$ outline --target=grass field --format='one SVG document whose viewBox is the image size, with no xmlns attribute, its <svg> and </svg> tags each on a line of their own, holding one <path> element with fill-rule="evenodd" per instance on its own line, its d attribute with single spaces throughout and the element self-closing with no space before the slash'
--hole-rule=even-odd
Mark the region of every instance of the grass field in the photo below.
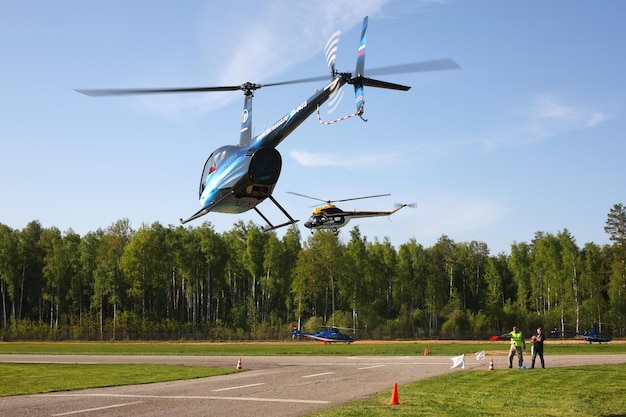
<svg viewBox="0 0 626 417">
<path fill-rule="evenodd" d="M 2 375 L 2 384 L 0 384 L 0 397 L 5 396 L 42 393 L 100 387 L 141 384 L 207 377 L 232 373 L 237 370 L 231 369 L 196 366 L 138 364 L 113 365 L 109 364 L 44 364 L 22 363 L 0 363 L 0 375 Z"/>
<path fill-rule="evenodd" d="M 427 348 L 430 355 L 445 356 L 473 353 L 484 350 L 491 355 L 507 355 L 509 343 L 505 341 L 492 342 L 472 341 L 439 341 L 393 342 L 358 341 L 351 344 L 334 343 L 328 344 L 305 340 L 288 342 L 269 342 L 261 343 L 251 342 L 231 343 L 209 342 L 38 342 L 29 343 L 17 342 L 0 342 L 0 354 L 52 354 L 109 355 L 180 355 L 203 356 L 251 356 L 296 355 L 343 355 L 347 356 L 372 355 L 422 355 Z M 583 341 L 564 342 L 547 340 L 546 345 L 546 354 L 605 354 L 626 353 L 626 343 L 619 341 L 601 344 L 590 344 Z"/>
<path fill-rule="evenodd" d="M 456 372 L 401 386 L 399 390 L 399 405 L 389 406 L 391 391 L 382 392 L 372 397 L 314 414 L 315 416 L 491 416 L 549 415 L 554 417 L 569 416 L 626 416 L 626 364 L 616 365 L 588 366 L 514 372 L 504 369 L 492 371 Z M 430 355 L 451 356 L 485 350 L 488 355 L 507 355 L 509 343 L 499 342 L 422 341 L 418 342 L 369 342 L 361 341 L 351 344 L 324 344 L 305 341 L 294 341 L 285 343 L 178 343 L 126 342 L 24 343 L 18 342 L 0 343 L 0 354 L 167 355 L 243 356 L 290 355 L 422 355 L 427 348 Z M 0 396 L 71 390 L 84 388 L 147 383 L 204 377 L 236 372 L 232 369 L 171 365 L 144 365 L 26 364 L 0 363 L 0 372 L 3 382 L 0 386 Z M 586 354 L 626 354 L 626 343 L 618 341 L 600 345 L 581 342 L 564 342 L 547 340 L 545 349 L 547 355 Z"/>
<path fill-rule="evenodd" d="M 309 415 L 311 416 L 338 417 L 413 416 L 439 417 L 444 416 L 461 416 L 465 417 L 492 416 L 518 417 L 524 416 L 577 417 L 597 416 L 612 417 L 626 416 L 626 363 L 621 365 L 585 366 L 536 370 L 511 371 L 507 369 L 491 371 L 464 372 L 460 371 L 401 386 L 398 390 L 398 405 L 389 405 L 392 391 L 382 392 L 372 397 Z"/>
</svg>

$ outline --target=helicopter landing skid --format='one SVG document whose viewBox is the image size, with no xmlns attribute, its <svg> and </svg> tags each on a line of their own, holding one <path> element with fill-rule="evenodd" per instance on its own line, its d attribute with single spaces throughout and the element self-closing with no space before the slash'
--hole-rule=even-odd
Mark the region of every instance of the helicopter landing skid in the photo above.
<svg viewBox="0 0 626 417">
<path fill-rule="evenodd" d="M 262 227 L 262 231 L 265 232 L 277 229 L 286 226 L 293 224 L 300 220 L 294 220 L 282 206 L 270 195 L 268 197 L 285 215 L 290 221 L 275 226 L 264 216 L 256 206 L 252 208 L 265 220 L 269 227 Z"/>
<path fill-rule="evenodd" d="M 202 216 L 203 216 L 209 212 L 205 207 L 194 214 L 190 217 L 186 219 L 180 218 L 180 223 L 183 224 L 187 223 Z"/>
</svg>

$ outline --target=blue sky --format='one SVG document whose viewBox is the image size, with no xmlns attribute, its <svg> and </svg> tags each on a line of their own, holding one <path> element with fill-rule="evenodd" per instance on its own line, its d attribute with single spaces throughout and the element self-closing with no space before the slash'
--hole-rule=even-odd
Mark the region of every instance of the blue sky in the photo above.
<svg viewBox="0 0 626 417">
<path fill-rule="evenodd" d="M 313 115 L 277 148 L 283 156 L 282 174 L 273 196 L 300 222 L 301 229 L 315 202 L 291 195 L 287 191 L 333 200 L 388 193 L 392 196 L 337 204 L 345 210 L 389 210 L 397 203 L 417 203 L 417 209 L 406 208 L 390 217 L 354 220 L 341 231 L 344 241 L 355 224 L 370 241 L 387 237 L 396 247 L 412 238 L 430 247 L 444 234 L 458 242 L 483 241 L 493 253 L 508 252 L 513 242 L 530 242 L 537 231 L 555 233 L 567 228 L 579 244 L 610 242 L 603 228 L 611 206 L 626 202 L 624 183 L 626 72 L 624 2 L 617 0 L 598 2 L 572 1 L 365 0 L 324 2 L 254 1 L 188 1 L 39 1 L 5 3 L 0 18 L 0 222 L 19 230 L 32 220 L 84 234 L 128 217 L 136 230 L 144 223 L 174 224 L 200 209 L 196 192 L 205 158 L 218 146 L 237 143 L 243 95 L 239 93 L 92 98 L 74 92 L 78 88 L 183 87 L 273 82 L 327 74 L 322 48 L 332 33 L 341 30 L 337 69 L 353 70 L 362 18 L 370 15 L 365 69 L 417 61 L 452 57 L 462 70 L 380 76 L 385 80 L 413 86 L 409 92 L 365 89 L 365 123 L 355 118 L 325 127 Z M 255 94 L 253 122 L 257 134 L 299 104 L 324 83 L 313 83 L 259 89 Z M 192 224 L 210 221 L 218 232 L 229 230 L 237 220 L 264 224 L 254 210 L 240 215 L 213 213 Z M 322 119 L 329 120 L 353 113 L 352 91 L 347 88 L 341 106 L 329 116 L 322 108 Z M 258 207 L 275 223 L 283 221 L 282 214 L 267 201 Z"/>
</svg>

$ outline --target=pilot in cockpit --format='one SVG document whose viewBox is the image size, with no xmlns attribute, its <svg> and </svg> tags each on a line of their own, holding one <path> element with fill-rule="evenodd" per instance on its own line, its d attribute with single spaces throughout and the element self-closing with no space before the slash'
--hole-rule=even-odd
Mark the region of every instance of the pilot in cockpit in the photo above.
<svg viewBox="0 0 626 417">
<path fill-rule="evenodd" d="M 325 216 L 321 215 L 314 215 L 316 216 L 312 216 L 312 224 L 318 226 L 316 225 L 321 225 L 325 223 L 326 220 Z"/>
<path fill-rule="evenodd" d="M 209 174 L 214 172 L 217 168 L 217 165 L 225 159 L 225 157 L 226 151 L 222 151 L 221 153 L 216 154 L 213 158 L 213 160 L 209 170 Z"/>
</svg>

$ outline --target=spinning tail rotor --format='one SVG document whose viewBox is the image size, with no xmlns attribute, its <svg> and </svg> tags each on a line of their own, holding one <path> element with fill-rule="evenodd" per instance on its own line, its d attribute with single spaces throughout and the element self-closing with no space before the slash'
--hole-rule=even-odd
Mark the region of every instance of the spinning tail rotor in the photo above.
<svg viewBox="0 0 626 417">
<path fill-rule="evenodd" d="M 327 65 L 330 70 L 331 80 L 334 79 L 336 74 L 335 65 L 339 41 L 340 31 L 336 31 L 329 39 L 325 48 L 325 54 Z M 343 90 L 340 84 L 336 83 L 333 88 L 333 91 L 328 102 L 329 107 L 327 111 L 328 114 L 332 114 L 339 105 L 343 97 Z"/>
</svg>

